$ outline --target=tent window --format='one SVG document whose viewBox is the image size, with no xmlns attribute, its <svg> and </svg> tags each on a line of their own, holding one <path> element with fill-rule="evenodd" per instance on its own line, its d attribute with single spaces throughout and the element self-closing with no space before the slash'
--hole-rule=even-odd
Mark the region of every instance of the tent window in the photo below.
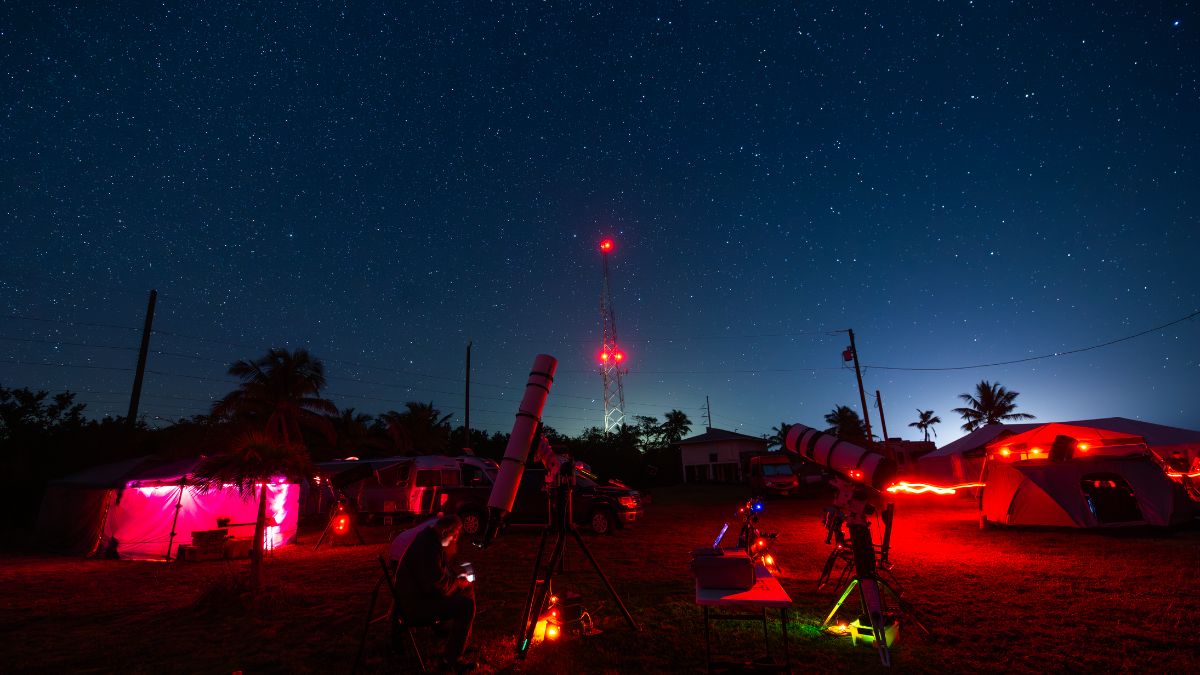
<svg viewBox="0 0 1200 675">
<path fill-rule="evenodd" d="M 1084 475 L 1081 481 L 1081 486 L 1087 505 L 1100 524 L 1144 521 L 1144 519 L 1135 494 L 1127 481 L 1116 473 L 1093 473 Z"/>
</svg>

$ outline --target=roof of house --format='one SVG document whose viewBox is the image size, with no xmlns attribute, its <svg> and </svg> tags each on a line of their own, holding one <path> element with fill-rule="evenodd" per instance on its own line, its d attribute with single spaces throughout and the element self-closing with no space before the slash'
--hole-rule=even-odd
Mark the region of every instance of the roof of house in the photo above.
<svg viewBox="0 0 1200 675">
<path fill-rule="evenodd" d="M 704 433 L 680 440 L 676 445 L 686 445 L 717 442 L 735 440 L 752 441 L 766 445 L 767 441 L 762 438 L 716 428 L 709 428 Z"/>
</svg>

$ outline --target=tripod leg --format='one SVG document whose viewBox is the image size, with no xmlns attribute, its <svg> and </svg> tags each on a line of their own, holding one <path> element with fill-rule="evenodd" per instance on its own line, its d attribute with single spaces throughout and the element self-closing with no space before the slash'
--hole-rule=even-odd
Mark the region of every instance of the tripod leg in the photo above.
<svg viewBox="0 0 1200 675">
<path fill-rule="evenodd" d="M 836 548 L 832 550 L 827 558 L 817 582 L 817 590 L 822 589 L 828 582 L 834 566 L 839 554 L 839 549 Z"/>
<path fill-rule="evenodd" d="M 318 540 L 313 550 L 319 549 L 322 544 L 325 540 L 329 532 L 332 522 L 331 520 L 330 522 L 324 530 Z"/>
<path fill-rule="evenodd" d="M 626 607 L 602 569 L 594 558 L 577 530 L 572 527 L 570 530 L 575 540 L 602 581 L 632 629 L 638 632 L 640 629 L 630 612 Z"/>
<path fill-rule="evenodd" d="M 539 585 L 535 582 L 534 594 L 530 599 L 531 614 L 527 617 L 527 624 L 523 628 L 523 632 L 518 647 L 518 658 L 523 659 L 535 633 L 537 621 L 545 607 L 553 571 L 559 563 L 565 546 L 565 533 L 560 531 L 544 577 Z"/>
<path fill-rule="evenodd" d="M 893 597 L 905 618 L 911 621 L 927 636 L 932 635 L 931 631 L 921 622 L 915 607 L 908 601 L 903 598 L 887 583 L 881 580 L 882 587 Z"/>
<path fill-rule="evenodd" d="M 827 627 L 832 621 L 837 612 L 858 585 L 859 581 L 856 577 L 849 582 L 839 599 L 835 603 L 824 620 L 821 625 L 822 628 Z"/>
<path fill-rule="evenodd" d="M 540 578 L 541 569 L 549 528 L 545 528 L 542 532 L 535 560 L 532 577 L 521 621 L 517 646 L 518 654 L 522 654 L 527 647 L 527 643 L 523 644 L 522 641 L 527 639 L 526 635 L 535 595 Z"/>
<path fill-rule="evenodd" d="M 887 644 L 885 618 L 882 606 L 882 599 L 876 579 L 870 578 L 861 580 L 859 586 L 863 603 L 867 610 L 867 614 L 873 634 L 875 643 L 880 656 L 881 662 L 884 667 L 890 667 L 890 652 Z"/>
</svg>

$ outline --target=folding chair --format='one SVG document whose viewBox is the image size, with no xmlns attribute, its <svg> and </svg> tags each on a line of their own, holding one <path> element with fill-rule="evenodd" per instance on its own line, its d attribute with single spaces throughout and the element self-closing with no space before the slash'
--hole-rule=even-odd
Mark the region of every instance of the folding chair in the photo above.
<svg viewBox="0 0 1200 675">
<path fill-rule="evenodd" d="M 371 594 L 365 624 L 354 663 L 353 672 L 357 673 L 362 662 L 367 636 L 371 625 L 387 620 L 392 628 L 391 641 L 393 646 L 398 647 L 398 637 L 402 631 L 407 637 L 422 673 L 429 672 L 413 630 L 422 627 L 435 628 L 439 620 L 413 621 L 404 616 L 397 595 L 395 576 L 397 569 L 390 567 L 384 556 L 380 555 L 378 560 L 382 569 L 382 573 Z M 375 608 L 380 590 L 386 583 L 391 599 L 391 608 L 375 617 Z"/>
</svg>

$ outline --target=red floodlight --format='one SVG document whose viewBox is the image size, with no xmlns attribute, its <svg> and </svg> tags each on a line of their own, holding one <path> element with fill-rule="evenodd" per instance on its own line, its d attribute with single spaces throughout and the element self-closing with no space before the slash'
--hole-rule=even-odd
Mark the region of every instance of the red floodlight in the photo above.
<svg viewBox="0 0 1200 675">
<path fill-rule="evenodd" d="M 349 530 L 350 524 L 350 519 L 349 514 L 341 513 L 336 516 L 333 525 L 333 530 L 335 535 L 344 535 Z"/>
<path fill-rule="evenodd" d="M 599 250 L 603 253 L 611 253 L 614 248 L 614 243 L 612 239 L 603 239 L 599 245 Z"/>
</svg>

